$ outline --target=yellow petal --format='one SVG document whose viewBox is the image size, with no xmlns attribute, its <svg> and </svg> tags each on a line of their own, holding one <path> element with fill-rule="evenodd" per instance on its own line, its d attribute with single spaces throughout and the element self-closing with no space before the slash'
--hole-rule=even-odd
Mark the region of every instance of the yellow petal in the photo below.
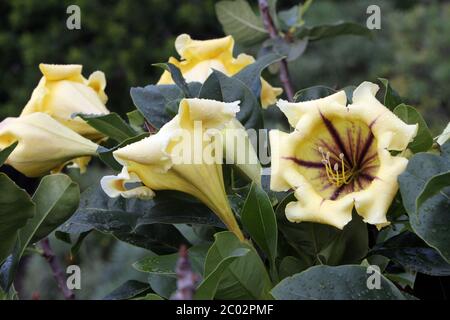
<svg viewBox="0 0 450 320">
<path fill-rule="evenodd" d="M 30 177 L 35 177 L 40 176 L 76 158 L 84 156 L 90 156 L 95 154 L 98 147 L 99 146 L 89 140 L 84 138 L 61 124 L 46 114 L 42 113 L 35 113 L 17 118 L 6 119 L 0 126 L 0 149 L 3 149 L 13 142 L 18 141 L 18 145 L 8 158 L 7 163 L 12 166 L 17 170 Z"/>
<path fill-rule="evenodd" d="M 62 65 L 44 64 L 40 64 L 39 67 L 43 75 L 47 81 L 52 81 L 69 80 L 73 81 L 82 82 L 83 79 L 81 74 L 82 70 L 82 65 Z"/>
<path fill-rule="evenodd" d="M 233 164 L 245 175 L 251 180 L 255 182 L 256 184 L 261 185 L 261 173 L 262 169 L 255 150 L 249 137 L 245 129 L 239 121 L 234 117 L 225 127 L 222 133 L 224 152 L 227 164 Z"/>
<path fill-rule="evenodd" d="M 370 125 L 371 129 L 376 136 L 389 131 L 393 133 L 392 139 L 387 147 L 390 150 L 395 150 L 400 151 L 404 150 L 417 134 L 418 126 L 417 124 L 411 125 L 406 124 L 387 108 L 377 100 L 375 96 L 379 89 L 379 86 L 373 83 L 368 82 L 364 82 L 353 92 L 353 103 L 347 107 L 358 117 Z"/>
<path fill-rule="evenodd" d="M 239 100 L 231 103 L 227 103 L 206 99 L 199 99 L 195 98 L 193 99 L 183 99 L 180 103 L 179 111 L 180 123 L 180 128 L 194 128 L 194 122 L 201 122 L 203 129 L 223 129 L 228 122 L 232 120 L 240 109 L 239 106 Z"/>
<path fill-rule="evenodd" d="M 187 60 L 193 59 L 198 60 L 202 60 L 211 59 L 216 57 L 225 53 L 231 57 L 234 45 L 234 39 L 230 36 L 225 37 L 217 39 L 207 40 L 193 40 L 188 34 L 183 34 L 178 36 L 175 42 L 175 47 L 181 58 Z"/>
<path fill-rule="evenodd" d="M 344 113 L 346 110 L 346 104 L 347 100 L 345 91 L 340 91 L 324 98 L 302 102 L 292 103 L 280 99 L 277 105 L 286 116 L 291 126 L 295 128 L 298 127 L 298 123 L 303 116 L 320 117 L 320 113 L 327 116 L 338 115 Z"/>
<path fill-rule="evenodd" d="M 103 190 L 109 197 L 114 198 L 121 196 L 125 198 L 129 198 L 150 199 L 154 197 L 154 192 L 149 188 L 145 186 L 141 186 L 130 189 L 127 189 L 126 184 L 129 183 L 133 183 L 142 182 L 136 174 L 130 174 L 125 166 L 120 174 L 116 176 L 106 176 L 101 179 L 101 185 Z"/>
<path fill-rule="evenodd" d="M 359 215 L 363 217 L 365 222 L 371 224 L 384 226 L 390 223 L 386 220 L 386 214 L 398 190 L 398 185 L 397 178 L 406 168 L 408 161 L 406 158 L 400 157 L 394 157 L 386 150 L 379 150 L 380 166 L 377 176 L 372 182 L 368 188 L 358 193 L 354 196 L 355 200 L 355 207 Z"/>
<path fill-rule="evenodd" d="M 282 94 L 283 90 L 280 88 L 276 87 L 272 87 L 268 82 L 261 78 L 261 85 L 262 83 L 261 92 L 261 96 L 260 96 L 262 107 L 265 109 L 272 105 L 276 104 L 277 100 L 277 97 Z"/>
<path fill-rule="evenodd" d="M 108 114 L 109 112 L 105 105 L 107 97 L 104 91 L 106 84 L 106 80 L 103 72 L 94 72 L 87 81 L 81 74 L 82 65 L 53 65 L 41 64 L 40 66 L 43 76 L 21 114 L 22 116 L 38 112 L 43 112 L 48 114 L 61 123 L 85 137 L 95 141 L 100 139 L 104 136 L 79 118 L 72 119 L 72 115 L 77 113 L 96 114 Z"/>
</svg>

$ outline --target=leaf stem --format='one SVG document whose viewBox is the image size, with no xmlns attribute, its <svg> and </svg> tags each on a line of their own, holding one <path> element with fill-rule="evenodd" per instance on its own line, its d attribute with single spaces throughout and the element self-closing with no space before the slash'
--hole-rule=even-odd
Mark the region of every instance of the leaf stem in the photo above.
<svg viewBox="0 0 450 320">
<path fill-rule="evenodd" d="M 54 277 L 63 295 L 66 300 L 75 300 L 75 295 L 72 290 L 69 289 L 66 284 L 65 274 L 51 247 L 49 239 L 46 238 L 40 241 L 40 245 L 43 250 L 42 256 L 46 259 L 49 264 L 52 271 Z"/>
<path fill-rule="evenodd" d="M 268 32 L 269 32 L 270 38 L 274 39 L 278 38 L 278 31 L 275 25 L 272 17 L 270 13 L 268 2 L 267 0 L 258 0 L 260 10 L 264 25 Z M 286 58 L 285 58 L 280 61 L 280 80 L 282 83 L 288 99 L 291 102 L 293 102 L 294 92 L 289 73 L 288 64 Z"/>
</svg>

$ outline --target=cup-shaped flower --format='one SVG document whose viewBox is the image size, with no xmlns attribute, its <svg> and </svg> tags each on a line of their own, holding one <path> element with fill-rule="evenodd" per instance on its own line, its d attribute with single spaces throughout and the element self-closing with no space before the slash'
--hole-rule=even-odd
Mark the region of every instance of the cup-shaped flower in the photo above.
<svg viewBox="0 0 450 320">
<path fill-rule="evenodd" d="M 293 222 L 309 221 L 332 225 L 341 229 L 351 220 L 353 207 L 366 222 L 381 227 L 388 224 L 386 213 L 398 189 L 397 177 L 403 172 L 407 164 L 407 159 L 400 156 L 392 156 L 389 151 L 404 151 L 417 133 L 417 125 L 407 125 L 375 98 L 378 86 L 369 82 L 363 82 L 353 93 L 353 103 L 346 106 L 346 93 L 342 91 L 321 99 L 297 103 L 289 103 L 281 100 L 278 105 L 295 129 L 290 134 L 274 130 L 270 132 L 270 138 L 272 154 L 272 166 L 271 189 L 277 191 L 284 191 L 294 188 L 297 201 L 288 204 L 285 212 L 288 219 Z"/>
<path fill-rule="evenodd" d="M 155 195 L 154 191 L 163 190 L 173 190 L 182 192 L 192 195 L 204 203 L 217 215 L 230 231 L 234 232 L 242 240 L 243 236 L 230 207 L 225 190 L 222 171 L 223 153 L 222 131 L 239 110 L 239 102 L 227 103 L 203 99 L 183 99 L 180 103 L 178 115 L 160 129 L 156 134 L 115 151 L 113 155 L 118 162 L 123 165 L 123 171 L 117 176 L 106 176 L 101 181 L 102 189 L 111 197 L 116 197 L 120 195 L 126 198 L 135 197 L 150 198 Z M 128 187 L 128 183 L 142 182 L 142 185 Z"/>
<path fill-rule="evenodd" d="M 87 158 L 95 154 L 98 148 L 98 145 L 78 134 L 60 123 L 45 113 L 38 112 L 16 118 L 7 118 L 0 123 L 0 150 L 5 148 L 18 141 L 18 144 L 14 150 L 9 156 L 6 162 L 20 172 L 29 177 L 39 177 L 51 171 L 57 171 L 63 168 L 67 164 L 71 162 L 80 167 L 81 171 L 85 169 Z"/>
<path fill-rule="evenodd" d="M 101 134 L 78 117 L 73 118 L 72 116 L 77 113 L 94 114 L 108 114 L 109 112 L 105 105 L 107 101 L 107 97 L 104 91 L 106 86 L 106 80 L 103 72 L 97 71 L 91 74 L 87 80 L 82 75 L 82 65 L 58 65 L 40 64 L 39 67 L 43 75 L 38 85 L 34 90 L 30 99 L 23 110 L 21 116 L 26 115 L 36 112 L 42 112 L 48 114 L 61 123 L 71 129 L 83 136 L 94 141 L 103 138 Z"/>
<path fill-rule="evenodd" d="M 188 34 L 183 34 L 178 36 L 175 42 L 175 47 L 181 58 L 180 61 L 172 56 L 168 61 L 178 67 L 187 82 L 198 82 L 203 83 L 211 73 L 213 69 L 217 70 L 229 76 L 233 76 L 247 66 L 253 63 L 255 60 L 252 56 L 245 54 L 240 54 L 235 58 L 233 57 L 234 41 L 232 36 L 215 39 L 205 40 L 193 40 Z M 277 97 L 282 93 L 282 89 L 273 87 L 265 80 L 261 78 L 261 104 L 264 109 L 276 102 Z M 170 73 L 165 71 L 157 84 L 172 84 L 174 83 Z"/>
</svg>

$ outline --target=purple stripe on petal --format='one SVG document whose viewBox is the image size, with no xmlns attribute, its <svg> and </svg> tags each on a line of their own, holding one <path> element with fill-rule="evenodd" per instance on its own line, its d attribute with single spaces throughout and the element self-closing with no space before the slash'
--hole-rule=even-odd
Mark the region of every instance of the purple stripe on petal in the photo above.
<svg viewBox="0 0 450 320">
<path fill-rule="evenodd" d="M 374 140 L 374 137 L 372 133 L 369 133 L 369 134 L 362 148 L 360 157 L 359 157 L 357 166 L 360 167 L 367 155 L 367 153 L 372 144 Z"/>
<path fill-rule="evenodd" d="M 326 118 L 321 114 L 322 119 L 328 131 L 332 137 L 334 141 L 344 155 L 344 157 L 350 164 L 351 162 L 351 157 L 349 156 L 344 144 L 338 132 L 334 126 L 331 121 Z"/>
<path fill-rule="evenodd" d="M 309 161 L 304 160 L 293 157 L 283 157 L 283 159 L 290 160 L 301 166 L 309 168 L 323 168 L 324 166 L 321 162 L 317 162 Z"/>
</svg>

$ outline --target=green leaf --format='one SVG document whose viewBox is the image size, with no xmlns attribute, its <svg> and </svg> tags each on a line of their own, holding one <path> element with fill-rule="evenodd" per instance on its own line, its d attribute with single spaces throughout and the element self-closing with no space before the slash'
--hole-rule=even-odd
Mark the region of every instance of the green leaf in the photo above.
<svg viewBox="0 0 450 320">
<path fill-rule="evenodd" d="M 216 70 L 214 70 L 203 85 L 200 92 L 200 98 L 213 99 L 218 101 L 229 102 L 240 101 L 240 110 L 237 115 L 237 119 L 243 124 L 246 129 L 253 128 L 257 129 L 262 127 L 262 117 L 261 108 L 259 104 L 259 98 L 257 99 L 250 89 L 240 80 L 235 77 L 231 78 Z"/>
<path fill-rule="evenodd" d="M 170 299 L 173 294 L 177 289 L 177 279 L 176 277 L 172 275 L 168 276 L 157 274 L 149 274 L 148 280 L 151 287 L 153 291 L 162 297 L 166 299 Z"/>
<path fill-rule="evenodd" d="M 144 133 L 145 119 L 141 112 L 138 110 L 133 110 L 135 111 L 128 112 L 127 115 L 128 120 L 130 125 L 133 130 L 140 134 Z"/>
<path fill-rule="evenodd" d="M 399 105 L 403 103 L 401 98 L 396 91 L 392 88 L 387 79 L 383 78 L 378 78 L 378 79 L 383 85 L 385 89 L 384 92 L 384 99 L 383 103 L 386 107 L 392 111 L 393 110 Z"/>
<path fill-rule="evenodd" d="M 251 250 L 245 256 L 238 258 L 228 266 L 222 274 L 219 285 L 216 292 L 215 298 L 220 299 L 271 299 L 268 293 L 272 285 L 264 265 L 254 248 L 246 242 L 242 242 L 231 232 L 226 232 L 215 233 L 215 241 L 208 252 L 205 264 L 205 272 L 204 277 L 207 278 L 218 266 L 225 258 L 230 256 L 238 249 L 246 249 Z"/>
<path fill-rule="evenodd" d="M 17 146 L 18 145 L 18 141 L 15 142 L 6 148 L 0 151 L 0 167 L 3 165 L 9 156 L 14 150 Z"/>
<path fill-rule="evenodd" d="M 112 169 L 117 172 L 120 172 L 122 169 L 122 165 L 118 163 L 116 159 L 113 156 L 113 152 L 125 146 L 141 140 L 149 136 L 149 133 L 143 133 L 139 135 L 125 140 L 113 148 L 109 149 L 108 149 L 101 147 L 98 150 L 98 155 L 101 160 Z"/>
<path fill-rule="evenodd" d="M 280 279 L 283 279 L 290 276 L 303 271 L 309 268 L 310 266 L 303 261 L 295 257 L 291 256 L 285 256 L 281 261 L 279 267 L 279 273 Z"/>
<path fill-rule="evenodd" d="M 179 224 L 186 223 L 224 226 L 213 212 L 197 200 L 184 194 L 170 191 L 159 191 L 156 197 L 151 200 L 127 199 L 121 197 L 117 198 L 109 198 L 99 186 L 93 186 L 85 191 L 82 195 L 79 208 L 69 221 L 60 227 L 60 231 L 79 234 L 94 229 L 114 236 L 123 241 L 163 254 L 176 252 L 181 244 L 186 244 L 187 240 L 182 235 L 172 224 Z"/>
<path fill-rule="evenodd" d="M 77 116 L 81 118 L 85 121 L 92 127 L 98 131 L 102 133 L 108 137 L 115 140 L 120 143 L 124 141 L 137 135 L 137 132 L 130 127 L 118 114 L 114 113 L 109 113 L 111 114 L 103 115 L 75 114 L 75 118 Z"/>
<path fill-rule="evenodd" d="M 169 276 L 176 276 L 176 264 L 179 257 L 178 253 L 167 255 L 152 255 L 144 258 L 134 263 L 133 266 L 135 269 L 141 272 L 150 273 Z M 199 274 L 203 274 L 204 268 L 204 264 L 207 252 L 211 244 L 202 244 L 200 245 L 191 247 L 188 251 L 188 255 L 193 271 Z"/>
<path fill-rule="evenodd" d="M 351 22 L 340 22 L 333 24 L 328 24 L 310 27 L 304 27 L 298 30 L 296 37 L 301 39 L 303 38 L 307 38 L 311 41 L 315 41 L 345 35 L 350 35 L 372 37 L 372 32 L 366 26 L 359 24 Z"/>
<path fill-rule="evenodd" d="M 253 183 L 249 192 L 241 213 L 241 220 L 245 229 L 248 231 L 251 237 L 268 256 L 272 266 L 274 266 L 277 255 L 277 246 L 278 232 L 276 219 L 271 202 L 269 198 L 262 188 Z"/>
<path fill-rule="evenodd" d="M 276 213 L 279 229 L 288 243 L 294 250 L 298 259 L 305 265 L 311 266 L 317 264 L 325 264 L 334 265 L 355 263 L 359 263 L 365 256 L 368 250 L 368 234 L 366 225 L 358 215 L 354 214 L 351 222 L 346 225 L 343 230 L 327 225 L 309 222 L 295 223 L 289 222 L 285 216 L 285 208 L 288 203 L 296 200 L 293 193 L 282 200 L 276 209 Z"/>
<path fill-rule="evenodd" d="M 196 97 L 190 91 L 190 89 L 180 70 L 174 64 L 170 63 L 157 63 L 152 65 L 160 67 L 162 68 L 170 73 L 173 80 L 178 87 L 183 93 L 185 98 L 191 98 Z"/>
<path fill-rule="evenodd" d="M 183 92 L 177 85 L 173 84 L 174 85 L 150 85 L 143 88 L 139 87 L 131 88 L 131 96 L 134 104 L 137 108 L 151 125 L 158 129 L 173 118 L 178 111 L 179 102 L 184 98 Z M 202 84 L 196 82 L 188 83 L 189 90 L 194 96 L 198 96 Z"/>
<path fill-rule="evenodd" d="M 450 159 L 446 158 L 446 155 L 440 156 L 427 153 L 419 153 L 411 158 L 405 171 L 399 177 L 400 190 L 402 197 L 404 206 L 408 214 L 411 226 L 416 234 L 420 237 L 430 246 L 434 248 L 450 263 L 450 188 L 448 187 L 442 189 L 438 192 L 432 188 L 429 190 L 427 184 L 434 177 L 450 171 Z M 431 186 L 436 186 L 441 183 L 431 182 Z M 441 178 L 435 178 L 439 182 Z M 419 196 L 423 198 L 418 201 Z M 419 201 L 420 206 L 417 205 Z"/>
<path fill-rule="evenodd" d="M 319 86 L 314 86 L 299 90 L 294 96 L 294 101 L 297 102 L 304 101 L 313 100 L 326 97 L 327 96 L 331 95 L 337 92 L 336 90 L 325 86 L 317 85 Z"/>
<path fill-rule="evenodd" d="M 138 297 L 133 299 L 134 300 L 144 300 L 153 301 L 157 300 L 158 301 L 163 300 L 165 299 L 156 294 L 151 293 L 142 297 Z"/>
<path fill-rule="evenodd" d="M 450 276 L 450 264 L 446 262 L 436 250 L 427 246 L 423 240 L 413 233 L 409 232 L 405 232 L 395 236 L 380 244 L 377 244 L 369 253 L 382 255 L 402 265 L 408 270 L 419 272 L 434 276 Z"/>
<path fill-rule="evenodd" d="M 271 294 L 278 300 L 405 300 L 405 298 L 399 289 L 383 275 L 380 275 L 380 289 L 369 289 L 367 285 L 369 277 L 374 274 L 367 273 L 367 268 L 359 265 L 344 265 L 335 267 L 325 266 L 316 266 L 293 276 L 285 279 L 272 289 Z"/>
<path fill-rule="evenodd" d="M 8 176 L 3 173 L 0 173 L 0 243 L 0 266 L 12 250 L 17 237 L 18 230 L 26 224 L 27 220 L 33 217 L 35 213 L 35 206 L 27 192 L 16 185 Z"/>
<path fill-rule="evenodd" d="M 41 221 L 33 219 L 29 222 L 35 221 L 37 228 L 32 231 L 33 227 L 28 228 L 26 227 L 21 230 L 22 236 L 28 232 L 33 234 L 32 242 L 36 242 L 46 237 L 61 225 L 68 220 L 77 209 L 80 201 L 80 192 L 78 184 L 72 181 L 68 176 L 61 174 L 55 174 L 43 178 L 32 199 L 36 204 L 37 218 L 41 213 Z"/>
<path fill-rule="evenodd" d="M 145 294 L 150 291 L 150 287 L 148 283 L 144 283 L 134 280 L 129 280 L 124 283 L 119 287 L 102 299 L 105 300 L 129 300 Z"/>
<path fill-rule="evenodd" d="M 197 289 L 195 296 L 195 299 L 200 300 L 210 300 L 214 299 L 218 289 L 220 281 L 228 267 L 238 258 L 243 257 L 250 252 L 250 249 L 239 248 L 234 251 L 228 256 L 224 258 L 208 276 L 202 282 Z"/>
<path fill-rule="evenodd" d="M 441 192 L 441 190 L 447 187 L 450 187 L 450 171 L 448 171 L 434 176 L 429 180 L 428 180 L 419 196 L 417 197 L 416 204 L 416 211 L 418 211 L 422 205 L 424 203 L 430 198 Z"/>
<path fill-rule="evenodd" d="M 403 121 L 408 124 L 418 124 L 419 128 L 416 136 L 412 142 L 407 146 L 415 153 L 424 151 L 428 151 L 431 147 L 433 143 L 433 138 L 430 132 L 426 123 L 421 115 L 414 107 L 405 104 L 401 104 L 394 108 L 393 112 Z"/>
<path fill-rule="evenodd" d="M 232 35 L 237 42 L 246 45 L 252 45 L 260 42 L 269 37 L 268 33 L 264 27 L 262 20 L 253 11 L 249 3 L 244 0 L 237 0 L 235 1 L 220 1 L 215 6 L 217 17 L 227 35 Z"/>
<path fill-rule="evenodd" d="M 283 57 L 282 55 L 271 53 L 273 54 L 267 54 L 259 58 L 253 63 L 249 65 L 233 76 L 232 78 L 239 80 L 252 91 L 255 97 L 259 99 L 261 92 L 261 72 L 271 65 L 275 63 L 280 61 Z"/>
<path fill-rule="evenodd" d="M 6 266 L 2 267 L 2 272 L 3 284 L 8 288 L 11 286 L 18 264 L 28 245 L 41 239 L 46 236 L 58 226 L 68 219 L 75 211 L 79 203 L 79 186 L 67 176 L 62 174 L 48 175 L 42 179 L 32 199 L 36 206 L 36 213 L 18 233 L 18 240 L 14 249 L 12 257 Z"/>
</svg>

